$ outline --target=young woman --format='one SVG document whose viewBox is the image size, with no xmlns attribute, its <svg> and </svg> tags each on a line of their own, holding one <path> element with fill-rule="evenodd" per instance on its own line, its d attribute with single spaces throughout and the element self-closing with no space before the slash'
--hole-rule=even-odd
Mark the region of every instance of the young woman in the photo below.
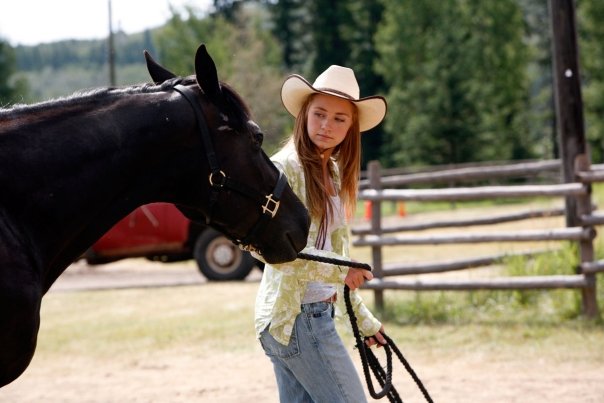
<svg viewBox="0 0 604 403">
<path fill-rule="evenodd" d="M 338 305 L 338 315 L 347 320 L 343 298 L 344 283 L 350 287 L 352 303 L 361 333 L 370 337 L 368 344 L 385 344 L 382 325 L 364 305 L 356 289 L 373 275 L 364 270 L 297 259 L 290 263 L 275 265 L 266 264 L 257 297 L 255 319 L 256 332 L 266 354 L 273 363 L 281 402 L 366 402 L 364 389 L 352 361 L 335 328 L 334 317 L 334 304 Z M 361 145 L 360 133 L 379 124 L 386 114 L 386 101 L 380 96 L 359 98 L 359 87 L 353 71 L 349 68 L 333 65 L 316 78 L 313 84 L 297 74 L 288 77 L 282 87 L 281 96 L 285 108 L 296 118 L 294 132 L 287 144 L 272 158 L 277 167 L 284 171 L 292 188 L 307 207 L 311 216 L 309 237 L 305 253 L 349 260 L 349 230 L 346 217 L 355 210 L 360 166 Z"/>
</svg>

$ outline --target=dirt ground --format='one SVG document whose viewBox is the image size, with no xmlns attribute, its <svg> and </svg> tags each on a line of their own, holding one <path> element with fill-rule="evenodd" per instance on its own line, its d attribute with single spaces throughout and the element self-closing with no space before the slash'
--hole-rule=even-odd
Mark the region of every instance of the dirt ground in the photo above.
<svg viewBox="0 0 604 403">
<path fill-rule="evenodd" d="M 50 402 L 55 403 L 116 402 L 178 402 L 269 403 L 278 401 L 271 367 L 260 351 L 249 354 L 232 354 L 226 353 L 197 355 L 184 351 L 180 355 L 160 356 L 152 354 L 134 362 L 95 362 L 92 368 L 90 362 L 74 359 L 68 367 L 60 367 L 47 363 L 42 367 L 34 365 L 19 379 L 0 392 L 0 402 Z M 604 401 L 602 366 L 586 366 L 575 363 L 559 363 L 552 367 L 548 361 L 527 363 L 520 357 L 513 361 L 501 362 L 477 355 L 432 359 L 427 356 L 414 357 L 413 367 L 421 371 L 421 377 L 435 402 L 461 402 L 507 403 L 518 402 L 595 403 Z M 405 402 L 423 402 L 423 398 L 409 380 L 396 381 L 398 390 Z"/>
<path fill-rule="evenodd" d="M 168 354 L 149 351 L 126 360 L 119 358 L 101 361 L 82 357 L 72 357 L 59 363 L 35 358 L 25 373 L 16 381 L 0 390 L 0 402 L 22 403 L 45 402 L 51 403 L 172 402 L 272 403 L 278 401 L 272 369 L 259 346 L 249 351 L 225 352 L 205 346 L 201 348 L 182 347 L 181 351 L 170 350 Z M 604 402 L 604 364 L 582 359 L 569 361 L 559 357 L 540 357 L 532 355 L 497 354 L 496 345 L 492 354 L 485 354 L 484 350 L 477 351 L 467 350 L 436 356 L 432 350 L 414 351 L 407 357 L 426 385 L 435 402 L 470 402 L 501 403 L 522 402 L 573 403 Z M 205 282 L 192 265 L 183 265 L 182 269 L 161 270 L 156 267 L 159 263 L 137 264 L 135 268 L 128 260 L 92 269 L 83 263 L 75 263 L 57 282 L 50 292 L 66 292 L 76 289 L 92 289 L 108 287 L 146 287 L 200 284 Z M 395 375 L 395 383 L 405 402 L 423 402 L 423 397 L 402 370 Z M 258 281 L 260 275 L 256 270 L 247 281 Z M 352 352 L 354 359 L 358 362 L 357 352 Z"/>
</svg>

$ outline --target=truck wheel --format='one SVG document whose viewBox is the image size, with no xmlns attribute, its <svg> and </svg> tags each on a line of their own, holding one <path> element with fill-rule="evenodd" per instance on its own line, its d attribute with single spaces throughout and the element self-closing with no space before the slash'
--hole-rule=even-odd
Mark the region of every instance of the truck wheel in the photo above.
<svg viewBox="0 0 604 403">
<path fill-rule="evenodd" d="M 194 257 L 198 265 L 200 272 L 209 280 L 223 281 L 234 280 L 242 280 L 248 275 L 255 265 L 255 260 L 248 252 L 244 252 L 221 233 L 211 228 L 207 228 L 199 236 L 195 244 L 194 251 Z"/>
</svg>

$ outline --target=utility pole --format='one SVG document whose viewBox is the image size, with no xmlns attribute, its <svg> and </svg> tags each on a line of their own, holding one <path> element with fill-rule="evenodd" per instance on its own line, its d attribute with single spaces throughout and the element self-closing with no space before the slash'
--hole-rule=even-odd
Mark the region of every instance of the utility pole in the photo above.
<svg viewBox="0 0 604 403">
<path fill-rule="evenodd" d="M 549 0 L 551 23 L 554 89 L 559 145 L 562 164 L 562 175 L 564 183 L 579 182 L 577 171 L 586 171 L 590 169 L 591 160 L 585 134 L 576 25 L 575 0 Z M 565 197 L 566 221 L 567 227 L 577 227 L 582 226 L 581 216 L 591 214 L 591 184 L 587 184 L 587 196 L 569 196 Z M 583 305 L 583 313 L 590 317 L 595 317 L 599 316 L 596 294 L 596 279 L 593 273 L 584 273 L 589 286 L 582 289 Z M 580 256 L 581 262 L 592 262 L 594 257 L 593 242 L 594 233 L 591 239 L 580 241 Z"/>
<path fill-rule="evenodd" d="M 108 53 L 109 75 L 109 80 L 110 86 L 115 87 L 116 85 L 115 62 L 115 57 L 114 38 L 112 26 L 112 9 L 111 0 L 108 0 L 108 17 L 109 25 L 108 48 Z"/>
</svg>

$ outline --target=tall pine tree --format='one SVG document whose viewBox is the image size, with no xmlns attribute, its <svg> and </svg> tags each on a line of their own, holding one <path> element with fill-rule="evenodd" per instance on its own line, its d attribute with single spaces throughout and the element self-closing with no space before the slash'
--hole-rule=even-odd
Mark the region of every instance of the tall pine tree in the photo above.
<svg viewBox="0 0 604 403">
<path fill-rule="evenodd" d="M 524 113 L 527 101 L 526 58 L 526 47 L 523 41 L 524 26 L 521 11 L 515 0 L 500 0 L 496 2 L 484 2 L 476 0 L 428 0 L 402 3 L 397 0 L 385 0 L 384 20 L 378 32 L 377 42 L 380 53 L 378 68 L 389 87 L 388 97 L 391 111 L 386 124 L 387 136 L 386 163 L 391 165 L 426 164 L 442 164 L 499 159 L 527 158 L 532 155 L 532 145 L 527 140 L 527 127 Z"/>
<path fill-rule="evenodd" d="M 350 44 L 350 51 L 347 60 L 347 65 L 354 69 L 360 86 L 361 96 L 365 96 L 379 94 L 386 95 L 386 91 L 383 78 L 376 72 L 374 68 L 379 56 L 375 41 L 376 33 L 383 17 L 383 6 L 380 1 L 368 0 L 347 1 L 349 15 L 352 19 L 350 23 L 344 21 L 342 25 L 342 31 Z M 380 159 L 384 135 L 383 124 L 362 135 L 362 166 L 365 167 L 368 161 Z"/>
<path fill-rule="evenodd" d="M 577 7 L 578 28 L 580 36 L 579 48 L 584 92 L 584 112 L 586 123 L 586 133 L 589 144 L 593 163 L 604 163 L 604 24 L 604 3 L 600 0 L 580 0 Z"/>
</svg>

